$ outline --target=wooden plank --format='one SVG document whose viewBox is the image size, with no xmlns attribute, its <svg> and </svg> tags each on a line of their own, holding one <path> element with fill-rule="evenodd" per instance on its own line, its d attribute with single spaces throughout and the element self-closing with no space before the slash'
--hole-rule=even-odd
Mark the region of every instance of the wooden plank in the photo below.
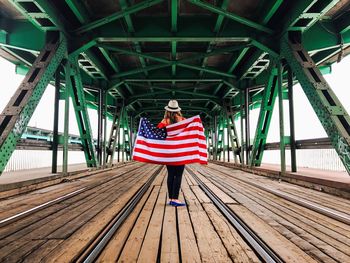
<svg viewBox="0 0 350 263">
<path fill-rule="evenodd" d="M 64 241 L 62 240 L 46 240 L 41 246 L 28 255 L 27 254 L 23 260 L 23 262 L 27 263 L 38 262 L 42 262 L 43 258 L 58 246 Z"/>
<path fill-rule="evenodd" d="M 177 209 L 178 223 L 179 235 L 179 239 L 181 251 L 182 262 L 186 262 L 197 263 L 201 262 L 201 260 L 194 232 L 190 218 L 188 210 L 184 208 L 180 208 L 182 209 Z M 179 194 L 180 199 L 185 200 L 182 192 L 180 190 L 180 196 Z"/>
<path fill-rule="evenodd" d="M 199 174 L 197 174 L 197 175 L 202 182 L 211 189 L 214 193 L 215 194 L 226 204 L 237 204 L 237 201 L 235 200 L 218 187 L 215 185 L 210 181 L 203 176 Z M 192 177 L 191 175 L 190 177 Z"/>
<path fill-rule="evenodd" d="M 293 262 L 297 263 L 302 262 L 317 262 L 294 244 L 284 237 L 258 217 L 246 208 L 242 206 L 229 205 L 230 209 L 238 215 L 250 228 L 254 230 L 259 237 L 270 247 L 286 262 Z"/>
<path fill-rule="evenodd" d="M 6 250 L 6 249 L 1 248 L 0 261 L 1 262 L 21 262 L 23 258 L 24 259 L 27 254 L 29 254 L 37 248 L 44 244 L 47 240 L 31 240 L 30 242 L 26 242 L 22 240 L 18 243 L 20 243 L 19 247 L 12 253 L 8 254 Z"/>
<path fill-rule="evenodd" d="M 187 203 L 190 216 L 198 245 L 199 250 L 202 262 L 232 262 L 220 238 L 216 232 L 208 217 L 206 213 L 203 209 L 200 203 L 194 194 L 189 187 L 184 187 L 183 192 Z"/>
<path fill-rule="evenodd" d="M 215 229 L 219 235 L 225 246 L 229 254 L 234 262 L 260 262 L 260 260 L 246 243 L 240 235 L 215 206 L 216 205 L 210 204 L 203 204 L 203 206 L 210 219 L 212 222 Z"/>
<path fill-rule="evenodd" d="M 204 193 L 198 185 L 196 186 L 191 186 L 190 188 L 194 194 L 195 194 L 197 198 L 200 203 L 211 203 L 211 201 L 208 196 Z"/>
<path fill-rule="evenodd" d="M 160 244 L 161 234 L 163 222 L 164 213 L 166 202 L 166 188 L 164 183 L 160 190 L 155 207 L 154 208 L 152 216 L 149 224 L 147 230 L 140 252 L 137 262 L 144 262 L 146 263 L 151 262 L 155 262 L 157 261 L 159 245 Z"/>
<path fill-rule="evenodd" d="M 164 178 L 164 176 L 166 172 L 165 166 L 163 166 L 163 167 L 159 173 L 159 174 L 155 179 L 153 185 L 156 185 L 161 186 L 163 182 Z"/>
<path fill-rule="evenodd" d="M 276 230 L 288 240 L 289 240 L 297 246 L 303 251 L 310 255 L 317 260 L 321 262 L 334 262 L 334 260 L 307 240 L 304 235 L 300 235 L 301 232 L 295 231 L 295 226 L 291 224 L 287 226 L 281 224 L 281 219 L 283 223 L 283 219 L 276 215 L 274 213 L 250 199 L 250 194 L 249 198 L 238 191 L 232 193 L 235 197 L 241 204 Z"/>
<path fill-rule="evenodd" d="M 117 231 L 113 238 L 110 241 L 97 260 L 97 262 L 117 262 L 124 248 L 124 246 L 129 237 L 134 225 L 139 218 L 140 214 L 143 210 L 145 204 L 151 197 L 150 195 L 158 194 L 159 190 L 159 186 L 150 187 L 148 191 L 122 225 Z M 118 261 L 121 262 L 121 260 Z"/>
<path fill-rule="evenodd" d="M 118 260 L 121 262 L 126 262 L 128 261 L 132 262 L 136 262 L 146 233 L 149 222 L 152 216 L 152 213 L 156 203 L 160 190 L 160 186 L 155 185 L 153 190 L 149 198 L 143 208 L 128 238 L 126 242 Z"/>
<path fill-rule="evenodd" d="M 163 262 L 175 263 L 180 262 L 179 255 L 178 239 L 177 232 L 176 208 L 166 204 L 163 224 L 162 235 L 160 261 Z M 180 207 L 179 210 L 183 210 Z"/>
<path fill-rule="evenodd" d="M 49 256 L 50 260 L 60 262 L 65 262 L 69 261 L 74 260 L 75 256 L 79 254 L 83 251 L 85 247 L 90 241 L 95 239 L 98 234 L 112 219 L 116 214 L 135 193 L 146 179 L 145 177 L 144 179 L 140 181 L 140 184 L 135 184 L 127 191 L 114 203 L 108 206 L 99 214 L 87 223 L 62 243 L 62 245 L 52 252 Z"/>
<path fill-rule="evenodd" d="M 186 170 L 186 168 L 183 175 L 186 179 L 187 183 L 189 186 L 198 185 L 198 184 L 194 179 Z"/>
</svg>

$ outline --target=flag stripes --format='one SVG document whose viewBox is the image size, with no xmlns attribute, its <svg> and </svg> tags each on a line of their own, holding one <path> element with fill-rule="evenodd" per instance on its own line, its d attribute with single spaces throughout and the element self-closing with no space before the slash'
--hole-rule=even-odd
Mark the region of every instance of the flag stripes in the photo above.
<svg viewBox="0 0 350 263">
<path fill-rule="evenodd" d="M 199 116 L 195 116 L 171 125 L 169 125 L 165 128 L 166 132 L 156 128 L 147 120 L 143 118 L 140 121 L 139 129 L 136 140 L 133 153 L 133 159 L 137 161 L 170 165 L 180 165 L 194 163 L 207 164 L 207 152 L 206 139 L 204 135 L 204 131 L 201 120 Z"/>
</svg>

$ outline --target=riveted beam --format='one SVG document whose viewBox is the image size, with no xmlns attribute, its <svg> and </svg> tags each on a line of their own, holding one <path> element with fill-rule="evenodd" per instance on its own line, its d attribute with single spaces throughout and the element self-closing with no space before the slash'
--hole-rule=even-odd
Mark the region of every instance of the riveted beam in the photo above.
<svg viewBox="0 0 350 263">
<path fill-rule="evenodd" d="M 315 112 L 330 139 L 333 146 L 337 152 L 345 167 L 350 175 L 350 118 L 347 112 L 340 102 L 337 97 L 323 77 L 320 71 L 316 66 L 314 62 L 303 48 L 296 36 L 291 35 L 282 39 L 281 48 L 282 54 L 285 58 L 292 69 Z"/>
<path fill-rule="evenodd" d="M 245 18 L 232 13 L 225 10 L 216 6 L 210 4 L 206 2 L 203 2 L 199 0 L 187 0 L 193 4 L 208 10 L 214 13 L 225 16 L 226 17 L 242 24 L 253 28 L 260 31 L 270 34 L 272 34 L 273 30 L 267 27 L 255 22 Z"/>
<path fill-rule="evenodd" d="M 20 138 L 26 127 L 47 86 L 48 85 L 62 60 L 66 52 L 67 44 L 65 39 L 57 40 L 57 39 L 47 44 L 38 57 L 15 93 L 5 108 L 0 116 L 0 173 L 3 171 L 11 155 L 15 149 L 17 142 Z"/>
<path fill-rule="evenodd" d="M 83 33 L 102 26 L 109 23 L 113 21 L 124 17 L 140 11 L 147 8 L 160 3 L 164 0 L 146 0 L 148 1 L 143 1 L 139 3 L 129 7 L 121 11 L 115 13 L 109 16 L 97 20 L 82 26 L 72 32 L 79 34 Z"/>
</svg>

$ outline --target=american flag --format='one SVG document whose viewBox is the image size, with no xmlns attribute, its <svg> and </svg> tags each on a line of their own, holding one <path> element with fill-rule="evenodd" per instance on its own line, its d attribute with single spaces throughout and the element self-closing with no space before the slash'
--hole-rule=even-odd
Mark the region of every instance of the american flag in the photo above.
<svg viewBox="0 0 350 263">
<path fill-rule="evenodd" d="M 138 132 L 133 152 L 133 160 L 143 162 L 170 165 L 180 165 L 194 163 L 207 164 L 207 153 L 206 140 L 202 123 L 199 116 L 195 116 L 160 129 L 155 127 L 145 118 L 141 118 Z"/>
</svg>

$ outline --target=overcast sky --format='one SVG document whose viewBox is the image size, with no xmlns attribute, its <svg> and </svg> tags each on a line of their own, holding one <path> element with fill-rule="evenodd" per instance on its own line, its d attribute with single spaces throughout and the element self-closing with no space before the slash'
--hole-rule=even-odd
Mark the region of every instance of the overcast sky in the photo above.
<svg viewBox="0 0 350 263">
<path fill-rule="evenodd" d="M 294 91 L 296 135 L 296 139 L 327 137 L 311 106 L 299 85 L 296 85 Z M 332 66 L 332 73 L 325 76 L 327 80 L 347 111 L 350 112 L 350 90 L 349 83 L 350 55 L 339 63 Z M 1 91 L 0 102 L 0 108 L 3 109 L 21 82 L 24 77 L 15 74 L 15 66 L 0 57 L 0 87 Z M 53 124 L 53 114 L 54 88 L 49 85 L 44 94 L 42 99 L 28 125 L 52 130 Z M 279 141 L 279 135 L 278 107 L 276 107 L 274 111 L 273 118 L 271 125 L 268 141 Z M 70 133 L 75 134 L 79 134 L 78 128 L 76 122 L 72 105 L 70 106 Z M 89 110 L 91 124 L 94 136 L 96 138 L 97 130 L 97 113 L 93 110 Z M 254 138 L 255 128 L 259 111 L 254 109 L 251 114 L 251 137 Z M 289 135 L 288 114 L 288 104 L 285 100 L 284 114 L 285 112 L 285 127 L 286 135 Z M 63 121 L 64 103 L 60 101 L 60 121 L 59 130 L 63 132 Z M 276 100 L 276 106 L 278 106 L 278 100 Z"/>
</svg>

